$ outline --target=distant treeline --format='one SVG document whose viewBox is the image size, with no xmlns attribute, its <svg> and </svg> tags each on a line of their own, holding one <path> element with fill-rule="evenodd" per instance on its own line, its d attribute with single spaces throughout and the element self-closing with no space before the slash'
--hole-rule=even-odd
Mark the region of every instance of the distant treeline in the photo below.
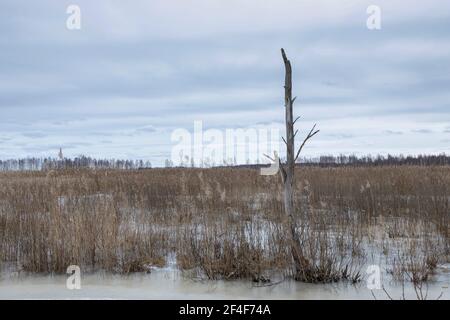
<svg viewBox="0 0 450 320">
<path fill-rule="evenodd" d="M 450 156 L 445 154 L 438 155 L 418 155 L 414 156 L 392 155 L 382 156 L 384 155 L 370 156 L 371 155 L 365 156 L 345 155 L 333 156 L 332 155 L 326 156 L 322 156 L 315 158 L 301 159 L 300 163 L 304 164 L 329 166 L 338 165 L 373 166 L 388 165 L 417 165 L 421 166 L 444 165 L 450 165 Z"/>
<path fill-rule="evenodd" d="M 97 159 L 85 156 L 81 156 L 73 159 L 67 158 L 62 159 L 48 158 L 34 158 L 16 159 L 0 160 L 0 171 L 21 171 L 30 170 L 35 171 L 44 170 L 67 169 L 85 168 L 98 169 L 119 169 L 124 170 L 147 169 L 152 167 L 151 161 L 135 160 L 109 159 Z M 438 155 L 420 155 L 414 156 L 392 155 L 382 156 L 384 155 L 370 156 L 342 155 L 336 156 L 329 155 L 312 158 L 301 158 L 298 165 L 319 166 L 325 167 L 336 166 L 372 166 L 395 165 L 416 165 L 421 166 L 446 165 L 450 165 L 450 156 L 445 154 Z M 247 164 L 245 165 L 233 165 L 236 167 L 261 167 L 261 164 Z M 165 167 L 171 167 L 173 166 L 171 161 L 166 160 Z"/>
<path fill-rule="evenodd" d="M 296 163 L 297 166 L 317 166 L 324 167 L 347 166 L 385 166 L 406 165 L 429 166 L 439 165 L 438 166 L 450 165 L 450 156 L 445 154 L 441 154 L 439 155 L 420 155 L 414 156 L 392 155 L 382 156 L 384 155 L 370 156 L 343 155 L 335 156 L 331 155 L 309 158 L 301 158 Z M 267 167 L 269 165 L 253 164 L 246 164 L 244 165 L 238 165 L 235 167 L 250 168 L 258 168 L 263 166 Z M 280 161 L 284 162 L 283 157 Z"/>
<path fill-rule="evenodd" d="M 117 169 L 128 170 L 146 168 L 151 168 L 151 161 L 135 160 L 107 159 L 96 159 L 84 156 L 80 156 L 73 159 L 67 158 L 62 159 L 48 158 L 34 158 L 16 159 L 0 160 L 0 171 L 21 171 L 30 170 L 35 171 L 42 170 L 67 169 L 83 168 L 100 169 Z"/>
</svg>

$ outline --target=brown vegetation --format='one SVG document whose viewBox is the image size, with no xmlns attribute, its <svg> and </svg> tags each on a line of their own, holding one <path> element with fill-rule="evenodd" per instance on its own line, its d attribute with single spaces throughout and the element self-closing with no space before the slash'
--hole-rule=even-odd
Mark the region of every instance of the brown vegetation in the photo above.
<svg viewBox="0 0 450 320">
<path fill-rule="evenodd" d="M 359 281 L 365 263 L 381 263 L 396 278 L 407 278 L 414 282 L 428 280 L 439 263 L 449 261 L 450 167 L 387 166 L 383 167 L 342 167 L 332 168 L 304 167 L 296 174 L 295 191 L 295 216 L 298 222 L 298 233 L 303 253 L 309 264 L 301 276 L 296 275 L 286 236 L 288 227 L 283 210 L 282 187 L 279 176 L 260 176 L 258 169 L 228 168 L 200 169 L 174 168 L 124 171 L 120 170 L 64 170 L 33 172 L 0 172 L 0 263 L 12 263 L 21 270 L 35 272 L 64 272 L 69 265 L 76 264 L 85 269 L 126 273 L 147 270 L 152 266 L 164 266 L 168 256 L 176 257 L 177 267 L 193 276 L 221 279 L 245 278 L 265 282 L 275 273 L 297 277 L 300 281 L 323 282 L 344 279 Z"/>
</svg>

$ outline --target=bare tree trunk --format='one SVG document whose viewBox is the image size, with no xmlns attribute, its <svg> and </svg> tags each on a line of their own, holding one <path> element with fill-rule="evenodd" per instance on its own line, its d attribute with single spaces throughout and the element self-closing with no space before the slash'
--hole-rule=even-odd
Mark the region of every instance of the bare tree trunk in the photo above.
<svg viewBox="0 0 450 320">
<path fill-rule="evenodd" d="M 295 163 L 306 141 L 318 132 L 318 130 L 314 132 L 315 125 L 303 142 L 296 155 L 294 154 L 295 142 L 295 137 L 297 130 L 294 134 L 294 125 L 297 119 L 293 120 L 293 104 L 296 98 L 292 98 L 292 70 L 290 61 L 287 58 L 283 48 L 281 51 L 285 67 L 285 113 L 286 139 L 283 139 L 286 145 L 286 165 L 280 165 L 280 171 L 284 188 L 284 202 L 285 214 L 287 215 L 290 231 L 291 251 L 295 266 L 296 278 L 305 278 L 300 275 L 309 267 L 309 261 L 304 257 L 298 232 L 297 224 L 294 213 L 294 195 L 293 191 L 294 185 Z"/>
<path fill-rule="evenodd" d="M 285 145 L 286 143 L 286 165 L 282 169 L 282 178 L 284 186 L 284 205 L 285 213 L 287 216 L 290 230 L 291 242 L 291 250 L 295 265 L 296 276 L 302 270 L 301 253 L 301 249 L 297 232 L 297 224 L 294 215 L 294 207 L 293 188 L 295 164 L 294 159 L 294 142 L 293 119 L 292 79 L 292 70 L 290 61 L 287 58 L 283 49 L 281 49 L 283 59 L 285 67 L 285 83 L 284 87 L 285 91 L 285 114 L 286 136 Z"/>
</svg>

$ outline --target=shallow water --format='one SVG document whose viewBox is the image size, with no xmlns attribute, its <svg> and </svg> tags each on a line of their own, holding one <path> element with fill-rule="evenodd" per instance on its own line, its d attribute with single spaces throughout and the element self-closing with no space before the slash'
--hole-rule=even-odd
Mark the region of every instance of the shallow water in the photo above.
<svg viewBox="0 0 450 320">
<path fill-rule="evenodd" d="M 373 301 L 374 297 L 364 281 L 356 285 L 346 283 L 328 284 L 308 284 L 287 280 L 278 284 L 262 287 L 258 287 L 248 281 L 196 281 L 182 276 L 178 271 L 168 268 L 154 270 L 149 274 L 140 273 L 127 276 L 110 275 L 98 273 L 81 276 L 81 290 L 69 290 L 66 286 L 67 276 L 63 275 L 54 276 L 34 275 L 3 274 L 0 279 L 0 299 L 369 299 Z M 450 299 L 450 273 L 447 268 L 443 268 L 435 280 L 428 284 L 428 299 L 435 299 L 442 293 L 441 299 Z M 384 283 L 386 290 L 393 299 L 402 299 L 402 286 L 390 283 Z M 405 298 L 410 299 L 417 299 L 412 287 L 408 285 L 405 289 Z M 381 290 L 374 290 L 373 293 L 377 299 L 388 299 L 387 295 Z"/>
</svg>

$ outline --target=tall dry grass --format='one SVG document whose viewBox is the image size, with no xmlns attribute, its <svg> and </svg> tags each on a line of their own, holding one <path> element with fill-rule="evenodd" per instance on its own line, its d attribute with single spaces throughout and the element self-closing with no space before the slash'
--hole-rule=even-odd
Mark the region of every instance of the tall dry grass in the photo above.
<svg viewBox="0 0 450 320">
<path fill-rule="evenodd" d="M 63 170 L 40 172 L 0 172 L 0 263 L 11 264 L 22 270 L 34 272 L 64 272 L 69 265 L 76 264 L 86 269 L 126 273 L 147 270 L 152 266 L 163 266 L 170 255 L 175 256 L 178 268 L 193 275 L 213 279 L 236 279 L 245 278 L 264 282 L 275 274 L 293 276 L 293 265 L 286 238 L 286 222 L 283 214 L 282 193 L 278 176 L 261 176 L 257 169 L 229 168 L 197 169 L 173 168 L 128 171 L 116 170 Z M 425 265 L 430 275 L 438 263 L 449 261 L 450 167 L 385 166 L 381 167 L 344 167 L 326 168 L 310 167 L 298 169 L 295 198 L 302 252 L 306 260 L 304 273 L 296 280 L 312 282 L 336 281 L 342 279 L 357 281 L 361 278 L 361 268 L 367 262 L 384 260 L 392 275 L 419 277 Z"/>
</svg>

